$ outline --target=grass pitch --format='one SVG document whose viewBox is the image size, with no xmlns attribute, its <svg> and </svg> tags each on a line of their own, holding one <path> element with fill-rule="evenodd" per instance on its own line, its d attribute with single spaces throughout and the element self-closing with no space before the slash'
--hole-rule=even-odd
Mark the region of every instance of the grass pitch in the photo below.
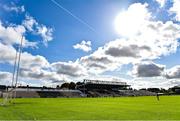
<svg viewBox="0 0 180 121">
<path fill-rule="evenodd" d="M 131 120 L 158 120 L 156 119 L 165 120 L 180 120 L 180 96 L 161 96 L 159 101 L 157 101 L 156 97 L 150 96 L 148 97 L 130 97 L 108 98 L 31 98 L 27 98 L 17 99 L 13 101 L 15 103 L 5 106 L 0 106 L 0 119 L 3 120 L 59 120 L 122 120 L 126 119 Z"/>
</svg>

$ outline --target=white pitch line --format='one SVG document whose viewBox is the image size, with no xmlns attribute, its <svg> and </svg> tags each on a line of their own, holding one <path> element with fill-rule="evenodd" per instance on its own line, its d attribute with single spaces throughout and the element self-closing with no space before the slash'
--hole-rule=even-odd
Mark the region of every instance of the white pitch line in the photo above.
<svg viewBox="0 0 180 121">
<path fill-rule="evenodd" d="M 91 30 L 96 33 L 95 29 L 92 27 L 87 23 L 75 15 L 67 9 L 65 8 L 54 0 L 51 0 L 53 3 L 66 12 L 74 18 L 86 26 Z"/>
</svg>

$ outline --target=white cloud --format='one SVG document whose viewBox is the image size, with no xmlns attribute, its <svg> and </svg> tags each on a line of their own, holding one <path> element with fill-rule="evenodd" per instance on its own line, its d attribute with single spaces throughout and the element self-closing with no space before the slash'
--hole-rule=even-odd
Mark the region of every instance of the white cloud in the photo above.
<svg viewBox="0 0 180 121">
<path fill-rule="evenodd" d="M 52 86 L 56 87 L 55 86 L 60 84 L 64 82 L 65 81 L 69 81 L 66 77 L 59 75 L 54 72 L 51 72 L 43 70 L 38 70 L 40 69 L 34 70 L 35 69 L 29 70 L 24 70 L 20 69 L 20 73 L 18 83 L 16 84 L 20 85 L 24 85 L 23 86 L 27 85 L 36 86 Z M 12 82 L 12 73 L 8 72 L 4 72 L 0 71 L 0 84 L 3 85 L 7 85 L 11 86 Z"/>
<path fill-rule="evenodd" d="M 61 81 L 63 76 L 55 72 L 51 71 L 51 66 L 47 60 L 43 56 L 37 55 L 33 55 L 29 53 L 25 52 L 23 52 L 21 56 L 20 67 L 20 80 L 18 81 L 25 82 L 28 80 L 35 80 L 37 84 L 40 81 L 46 81 L 50 83 L 52 81 Z M 15 58 L 16 52 L 15 48 L 13 46 L 9 45 L 5 45 L 1 43 L 0 44 L 0 64 L 8 63 L 9 64 L 13 66 Z M 10 80 L 9 78 L 6 79 L 2 78 L 1 80 L 3 80 L 3 84 L 9 84 Z M 2 77 L 1 73 L 0 75 L 0 79 Z M 7 53 L 9 54 L 4 54 Z M 6 81 L 7 80 L 9 81 Z M 8 83 L 5 83 L 6 82 Z"/>
<path fill-rule="evenodd" d="M 14 61 L 13 61 L 15 57 L 15 53 L 16 55 L 15 49 L 11 46 L 5 45 L 0 43 L 0 55 L 1 59 L 0 57 L 0 63 L 8 63 L 13 64 Z"/>
<path fill-rule="evenodd" d="M 167 69 L 166 74 L 166 78 L 171 79 L 180 79 L 180 65 L 177 65 L 171 68 L 172 69 Z"/>
<path fill-rule="evenodd" d="M 159 21 L 157 22 L 152 22 L 150 21 L 139 34 L 133 38 L 121 39 L 117 39 L 105 44 L 103 47 L 99 47 L 93 54 L 81 58 L 80 61 L 85 67 L 90 69 L 94 71 L 95 73 L 98 69 L 98 72 L 101 72 L 109 70 L 113 70 L 119 67 L 124 64 L 132 63 L 136 63 L 145 60 L 152 60 L 160 58 L 162 56 L 166 56 L 177 51 L 177 47 L 179 46 L 178 39 L 180 36 L 179 25 L 174 24 L 170 21 L 163 24 L 163 23 Z M 104 59 L 106 60 L 104 63 Z M 101 60 L 100 62 L 97 60 Z M 95 67 L 94 69 L 92 68 Z M 93 70 L 95 69 L 96 71 Z"/>
<path fill-rule="evenodd" d="M 102 57 L 99 58 L 95 56 L 85 56 L 87 57 L 82 57 L 80 61 L 80 64 L 81 62 L 83 66 L 87 69 L 89 73 L 98 74 L 110 69 L 111 68 L 107 66 L 112 64 L 112 62 L 106 58 Z M 108 63 L 105 62 L 106 60 L 110 62 L 106 62 Z M 105 63 L 108 64 L 106 66 Z M 99 61 L 102 60 L 102 62 Z"/>
<path fill-rule="evenodd" d="M 140 62 L 146 60 L 152 61 L 152 60 L 161 58 L 162 56 L 166 56 L 177 51 L 177 47 L 179 46 L 178 40 L 180 37 L 180 25 L 176 24 L 171 21 L 164 22 L 164 23 L 160 21 L 154 21 L 150 15 L 152 15 L 148 12 L 147 5 L 148 4 L 144 4 L 136 3 L 132 5 L 125 11 L 125 16 L 121 16 L 121 18 L 125 20 L 131 15 L 142 14 L 137 16 L 142 16 L 138 18 L 140 22 L 137 28 L 134 28 L 133 32 L 133 36 L 127 36 L 124 38 L 114 40 L 110 41 L 103 46 L 104 47 L 99 47 L 95 52 L 90 55 L 80 58 L 79 63 L 81 63 L 88 71 L 96 73 L 102 73 L 106 71 L 112 71 L 118 68 L 122 65 L 132 63 L 132 64 Z M 129 23 L 130 25 L 135 24 L 137 24 L 132 21 L 138 17 L 134 16 L 135 17 L 128 20 L 128 21 L 133 23 Z M 122 35 L 131 35 L 131 30 L 129 34 L 127 30 L 125 33 L 122 33 Z M 123 22 L 120 24 L 128 24 Z M 124 28 L 121 28 L 123 32 Z M 134 27 L 133 25 L 131 28 Z M 135 11 L 136 13 L 133 12 Z"/>
<path fill-rule="evenodd" d="M 89 73 L 96 74 L 102 73 L 109 70 L 113 70 L 119 66 L 117 65 L 121 65 L 119 62 L 118 64 L 116 60 L 113 60 L 113 58 L 111 58 L 104 54 L 104 49 L 101 47 L 99 47 L 98 50 L 96 50 L 93 54 L 86 56 L 82 57 L 78 60 L 80 64 L 81 64 L 87 69 Z"/>
<path fill-rule="evenodd" d="M 25 33 L 26 31 L 24 27 L 25 26 L 19 25 L 14 25 L 6 26 L 8 27 L 3 26 L 2 22 L 0 20 L 0 42 L 1 42 L 8 45 L 19 44 L 20 44 L 20 41 L 22 37 Z M 26 39 L 25 37 L 23 41 L 23 46 L 27 46 L 25 47 L 30 46 L 34 47 L 36 46 L 36 42 L 31 42 L 27 40 Z"/>
<path fill-rule="evenodd" d="M 159 4 L 161 8 L 164 7 L 165 4 L 167 0 L 157 0 L 155 1 Z"/>
<path fill-rule="evenodd" d="M 0 71 L 0 83 L 1 85 L 6 84 L 10 84 L 8 85 L 12 84 L 10 83 L 12 79 L 12 74 L 9 72 L 4 72 Z"/>
<path fill-rule="evenodd" d="M 52 72 L 48 70 L 45 70 L 41 68 L 32 68 L 26 69 L 28 68 L 24 69 L 26 68 L 21 68 L 20 71 L 20 77 L 23 78 L 31 80 L 33 80 L 40 81 L 38 80 L 45 81 L 50 82 L 50 81 L 54 82 L 55 81 L 62 81 L 63 77 L 63 76 L 56 73 L 57 72 Z"/>
<path fill-rule="evenodd" d="M 25 68 L 41 67 L 43 68 L 44 67 L 49 67 L 49 63 L 43 56 L 37 55 L 33 55 L 29 53 L 25 52 L 23 52 L 21 58 L 21 66 Z M 5 45 L 1 43 L 0 44 L 0 63 L 8 63 L 12 65 L 13 63 L 14 65 L 15 54 L 16 56 L 16 50 L 14 49 L 15 48 L 9 45 Z M 6 54 L 7 53 L 9 54 Z"/>
<path fill-rule="evenodd" d="M 83 40 L 82 42 L 75 45 L 73 45 L 74 50 L 75 49 L 79 49 L 82 50 L 86 52 L 88 52 L 92 50 L 91 45 L 91 41 L 87 41 Z"/>
<path fill-rule="evenodd" d="M 25 26 L 23 27 L 26 27 L 28 31 L 33 31 L 34 30 L 34 26 L 39 24 L 37 22 L 32 16 L 27 15 L 26 14 L 25 19 L 22 24 Z"/>
<path fill-rule="evenodd" d="M 110 49 L 114 52 L 120 56 L 120 51 L 127 56 L 129 54 L 131 54 L 131 56 L 137 56 L 139 53 L 139 56 L 143 58 L 152 59 L 157 58 L 163 55 L 167 55 L 171 53 L 176 52 L 177 46 L 179 46 L 177 39 L 180 38 L 180 25 L 176 24 L 171 21 L 164 22 L 160 21 L 155 21 L 148 10 L 148 5 L 146 4 L 136 3 L 131 5 L 130 5 L 127 11 L 122 12 L 118 17 L 117 17 L 115 26 L 121 36 L 125 36 L 127 39 L 118 43 L 117 41 L 111 43 L 115 43 L 110 45 L 113 46 L 108 48 Z M 141 45 L 146 47 L 146 49 L 144 48 L 145 52 L 138 53 L 137 51 L 142 51 L 142 47 L 140 50 Z M 137 55 L 133 55 L 133 54 L 133 48 L 131 47 L 136 47 L 135 51 L 134 52 Z M 130 50 L 126 53 L 122 52 L 128 50 L 126 49 Z M 115 49 L 114 46 L 115 46 L 117 47 Z M 119 52 L 115 51 L 118 50 Z M 144 53 L 143 55 L 141 54 Z"/>
<path fill-rule="evenodd" d="M 146 63 L 142 63 L 135 65 L 131 74 L 135 74 L 134 75 L 139 78 L 135 78 L 132 80 L 128 80 L 129 84 L 134 88 L 140 89 L 141 88 L 148 88 L 152 87 L 159 88 L 165 88 L 167 89 L 174 86 L 180 86 L 180 65 L 177 65 L 169 69 L 165 69 L 165 65 L 156 64 L 152 62 L 144 62 Z"/>
<path fill-rule="evenodd" d="M 97 80 L 110 81 L 123 82 L 128 82 L 127 79 L 121 78 L 116 76 L 108 75 L 92 75 L 94 76 L 89 76 L 85 78 L 92 80 Z"/>
<path fill-rule="evenodd" d="M 132 80 L 129 81 L 129 84 L 133 86 L 132 87 L 137 89 L 144 88 L 163 88 L 167 89 L 171 87 L 176 86 L 180 84 L 180 81 L 178 80 L 168 80 L 161 77 L 156 77 L 152 78 L 140 78 Z"/>
<path fill-rule="evenodd" d="M 121 36 L 128 37 L 137 35 L 139 31 L 143 26 L 143 24 L 145 24 L 148 19 L 149 21 L 149 19 L 151 15 L 150 11 L 149 13 L 147 8 L 148 6 L 148 4 L 135 3 L 135 4 L 130 5 L 127 10 L 122 12 L 116 17 L 115 22 L 115 27 L 117 31 Z"/>
<path fill-rule="evenodd" d="M 53 39 L 53 35 L 52 32 L 53 34 L 53 29 L 42 24 L 40 24 L 31 16 L 27 15 L 26 14 L 25 19 L 22 23 L 26 29 L 34 34 L 39 35 L 42 37 L 43 41 L 44 44 L 47 45 L 47 43 Z"/>
<path fill-rule="evenodd" d="M 40 25 L 42 26 L 38 26 L 37 29 L 38 29 L 37 34 L 41 35 L 42 39 L 43 38 L 45 46 L 46 44 L 47 46 L 47 42 L 51 41 L 53 39 L 52 35 L 53 29 L 51 28 L 46 27 L 45 25 Z"/>
<path fill-rule="evenodd" d="M 12 11 L 19 13 L 20 11 L 21 13 L 26 11 L 25 10 L 24 6 L 16 6 L 13 2 L 12 5 L 9 6 L 5 4 L 1 5 L 3 9 L 9 12 L 13 12 Z"/>
<path fill-rule="evenodd" d="M 20 81 L 25 82 L 32 79 L 36 80 L 36 83 L 39 83 L 40 80 L 44 80 L 49 81 L 54 79 L 59 80 L 60 80 L 60 77 L 54 72 L 46 71 L 46 69 L 50 68 L 50 64 L 49 63 L 43 56 L 37 55 L 33 55 L 29 53 L 25 52 L 23 52 L 21 56 L 20 67 L 20 74 L 18 82 Z M 5 45 L 0 43 L 0 64 L 9 64 L 13 66 L 15 58 L 16 52 L 14 48 L 13 47 L 9 45 Z M 9 85 L 9 83 L 11 79 L 7 81 L 4 79 L 3 84 L 5 84 Z M 39 74 L 39 78 L 38 76 Z M 6 82 L 8 83 L 5 83 Z"/>
<path fill-rule="evenodd" d="M 83 67 L 77 62 L 57 62 L 50 64 L 43 56 L 37 55 L 33 55 L 29 53 L 25 52 L 23 52 L 21 56 L 20 67 L 20 79 L 21 81 L 26 80 L 45 81 L 47 81 L 47 82 L 49 85 L 51 81 L 53 83 L 57 81 L 59 82 L 65 79 L 65 81 L 70 80 L 72 79 L 70 78 L 76 78 L 81 77 L 86 75 L 86 71 L 84 67 Z M 7 63 L 13 66 L 16 53 L 16 51 L 14 47 L 10 45 L 5 45 L 1 43 L 0 44 L 0 63 L 2 64 Z M 4 53 L 8 53 L 9 54 L 4 54 Z"/>
<path fill-rule="evenodd" d="M 41 24 L 38 23 L 33 17 L 26 15 L 26 19 L 24 21 L 23 19 L 22 25 L 10 24 L 7 26 L 3 25 L 3 24 L 0 20 L 0 42 L 4 43 L 2 44 L 12 45 L 16 44 L 20 44 L 22 36 L 24 36 L 23 39 L 23 46 L 25 47 L 29 47 L 29 46 L 33 47 L 37 47 L 37 45 L 38 41 L 33 42 L 26 39 L 25 34 L 34 34 L 42 37 L 43 41 L 43 43 L 47 45 L 47 43 L 53 39 L 52 34 L 53 31 L 52 28 L 46 27 L 45 25 Z M 29 32 L 31 33 L 28 33 Z"/>
<path fill-rule="evenodd" d="M 169 10 L 170 13 L 175 13 L 175 20 L 180 21 L 180 9 L 179 8 L 180 4 L 180 0 L 173 0 L 173 5 Z"/>
<path fill-rule="evenodd" d="M 118 25 L 121 38 L 110 41 L 103 46 L 98 48 L 96 51 L 89 55 L 82 57 L 74 62 L 60 62 L 49 63 L 45 57 L 38 55 L 33 55 L 24 51 L 22 54 L 21 69 L 20 73 L 22 78 L 26 79 L 39 80 L 46 80 L 49 84 L 48 80 L 55 81 L 60 81 L 65 76 L 66 79 L 73 80 L 77 78 L 84 77 L 91 77 L 91 75 L 102 76 L 98 74 L 108 71 L 113 71 L 116 69 L 121 67 L 122 65 L 140 63 L 134 68 L 134 74 L 139 77 L 152 77 L 156 76 L 161 76 L 164 70 L 164 66 L 153 63 L 141 63 L 139 62 L 148 61 L 152 61 L 160 58 L 176 52 L 179 45 L 178 40 L 180 37 L 180 25 L 176 24 L 171 21 L 164 22 L 160 21 L 155 21 L 153 20 L 150 12 L 148 11 L 147 4 L 136 3 L 129 6 L 129 8 L 121 14 L 119 16 L 119 20 L 125 20 L 123 21 L 117 21 L 120 23 Z M 15 56 L 15 50 L 11 43 L 19 44 L 19 41 L 14 39 L 18 37 L 27 32 L 31 32 L 42 37 L 45 43 L 52 40 L 52 29 L 38 23 L 34 18 L 30 16 L 26 16 L 26 19 L 24 20 L 22 25 L 15 25 L 6 27 L 0 24 L 0 63 L 8 63 L 13 64 Z M 157 78 L 153 78 L 152 81 L 147 81 L 143 78 L 141 80 L 137 80 L 130 83 L 134 86 L 154 86 L 157 82 L 157 86 L 167 85 L 172 83 L 174 84 L 179 81 L 174 80 L 174 82 L 158 78 L 159 81 L 155 81 Z M 82 42 L 73 46 L 76 49 L 80 49 L 86 52 L 91 51 L 91 41 L 82 41 Z M 169 77 L 172 78 L 177 77 L 177 67 L 174 71 L 169 71 Z M 124 30 L 127 26 L 128 30 Z M 6 35 L 14 35 L 12 36 L 8 36 Z M 123 29 L 122 24 L 124 27 Z M 25 41 L 29 42 L 28 40 Z M 3 54 L 8 53 L 10 54 Z"/>
</svg>

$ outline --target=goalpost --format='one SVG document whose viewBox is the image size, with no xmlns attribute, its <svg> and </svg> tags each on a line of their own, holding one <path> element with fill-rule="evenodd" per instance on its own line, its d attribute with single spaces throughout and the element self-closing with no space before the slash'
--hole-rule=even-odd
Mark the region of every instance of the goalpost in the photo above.
<svg viewBox="0 0 180 121">
<path fill-rule="evenodd" d="M 23 34 L 20 41 L 20 44 L 17 50 L 16 51 L 15 59 L 14 64 L 12 79 L 11 85 L 11 89 L 9 91 L 7 87 L 6 92 L 3 92 L 3 102 L 2 100 L 1 105 L 6 105 L 11 102 L 12 99 L 15 98 L 16 98 L 16 92 L 17 84 L 19 76 L 19 72 L 20 64 L 22 49 L 23 41 Z"/>
</svg>

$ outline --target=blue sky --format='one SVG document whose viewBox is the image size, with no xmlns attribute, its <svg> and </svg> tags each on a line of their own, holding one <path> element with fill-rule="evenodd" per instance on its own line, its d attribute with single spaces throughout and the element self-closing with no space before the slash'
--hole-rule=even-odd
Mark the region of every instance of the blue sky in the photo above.
<svg viewBox="0 0 180 121">
<path fill-rule="evenodd" d="M 84 78 L 96 78 L 108 80 L 116 80 L 125 81 L 130 84 L 135 88 L 142 88 L 138 85 L 144 84 L 145 87 L 166 87 L 180 84 L 180 68 L 179 64 L 180 52 L 179 46 L 180 30 L 180 12 L 177 7 L 180 2 L 179 0 L 147 0 L 139 0 L 90 0 L 92 1 L 84 0 L 45 0 L 41 1 L 33 0 L 13 0 L 0 0 L 0 20 L 1 24 L 0 29 L 1 56 L 0 65 L 0 83 L 8 85 L 12 77 L 13 63 L 13 59 L 15 50 L 19 44 L 20 36 L 24 36 L 24 43 L 21 66 L 20 73 L 20 83 L 24 84 L 41 85 L 46 85 L 51 86 L 60 84 L 62 80 L 71 81 L 80 81 Z M 5 57 L 3 54 L 4 52 L 8 54 Z M 59 81 L 59 83 L 52 83 L 55 81 Z"/>
</svg>

